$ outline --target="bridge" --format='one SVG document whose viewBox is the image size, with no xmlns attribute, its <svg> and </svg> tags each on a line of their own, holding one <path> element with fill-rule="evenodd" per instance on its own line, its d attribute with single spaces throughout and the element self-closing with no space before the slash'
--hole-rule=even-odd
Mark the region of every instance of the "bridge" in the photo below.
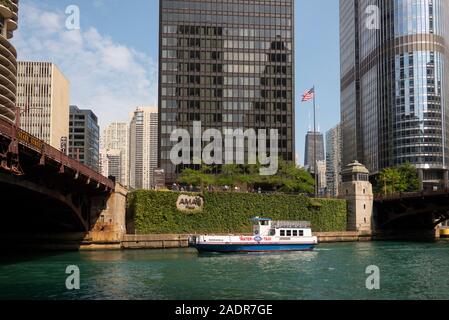
<svg viewBox="0 0 449 320">
<path fill-rule="evenodd" d="M 449 220 L 449 190 L 440 190 L 442 191 L 397 194 L 383 197 L 375 197 L 374 206 L 374 226 L 378 238 L 383 239 L 422 240 L 432 240 L 439 237 L 437 233 L 437 227 L 442 223 Z"/>
<path fill-rule="evenodd" d="M 79 234 L 78 238 L 83 240 L 99 238 L 102 243 L 118 241 L 125 231 L 125 220 L 126 190 L 109 179 L 69 157 L 63 153 L 5 120 L 0 119 L 0 200 L 2 225 L 4 226 L 0 240 L 12 236 L 16 238 L 28 238 L 30 234 L 48 235 L 53 234 L 70 234 L 72 239 L 74 234 Z"/>
</svg>

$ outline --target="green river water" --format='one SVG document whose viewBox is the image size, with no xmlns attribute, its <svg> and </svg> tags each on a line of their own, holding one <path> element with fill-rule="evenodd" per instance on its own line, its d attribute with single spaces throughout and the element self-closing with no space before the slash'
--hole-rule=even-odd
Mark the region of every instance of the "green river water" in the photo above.
<svg viewBox="0 0 449 320">
<path fill-rule="evenodd" d="M 266 254 L 200 255 L 194 250 L 120 251 L 46 253 L 3 255 L 0 259 L 0 299 L 136 299 L 157 300 L 198 299 L 202 300 L 219 299 L 280 299 L 287 300 L 310 299 L 449 299 L 449 242 L 423 243 L 368 242 L 363 243 L 322 244 L 313 252 Z M 70 265 L 76 265 L 80 271 L 80 290 L 69 291 L 66 287 L 66 268 Z M 380 271 L 380 290 L 370 290 L 366 289 L 366 267 L 376 265 Z"/>
</svg>

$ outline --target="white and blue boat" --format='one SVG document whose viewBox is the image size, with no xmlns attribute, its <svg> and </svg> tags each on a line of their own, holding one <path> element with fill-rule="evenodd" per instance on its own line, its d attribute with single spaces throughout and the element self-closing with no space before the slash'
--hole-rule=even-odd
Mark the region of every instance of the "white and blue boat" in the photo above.
<svg viewBox="0 0 449 320">
<path fill-rule="evenodd" d="M 253 236 L 237 235 L 219 236 L 221 235 L 203 235 L 190 237 L 189 242 L 190 246 L 197 249 L 201 253 L 241 253 L 264 252 L 280 252 L 309 251 L 313 250 L 318 243 L 318 238 L 312 235 L 312 231 L 310 222 L 298 221 L 272 221 L 271 219 L 254 217 Z"/>
</svg>

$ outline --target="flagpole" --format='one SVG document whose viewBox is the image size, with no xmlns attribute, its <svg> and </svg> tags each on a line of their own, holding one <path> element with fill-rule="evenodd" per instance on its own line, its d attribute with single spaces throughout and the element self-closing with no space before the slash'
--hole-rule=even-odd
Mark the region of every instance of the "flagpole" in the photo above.
<svg viewBox="0 0 449 320">
<path fill-rule="evenodd" d="M 318 185 L 317 156 L 317 143 L 316 138 L 317 140 L 316 123 L 316 94 L 315 85 L 313 88 L 314 95 L 313 96 L 314 121 L 314 132 L 313 136 L 314 152 L 314 167 L 315 187 L 315 197 L 318 197 Z"/>
</svg>

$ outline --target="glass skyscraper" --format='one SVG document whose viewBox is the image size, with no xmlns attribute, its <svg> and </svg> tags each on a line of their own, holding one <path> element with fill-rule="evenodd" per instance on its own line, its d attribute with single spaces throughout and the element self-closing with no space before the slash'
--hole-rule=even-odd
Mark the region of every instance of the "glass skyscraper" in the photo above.
<svg viewBox="0 0 449 320">
<path fill-rule="evenodd" d="M 447 187 L 448 153 L 449 94 L 448 73 L 448 32 L 449 2 L 445 0 L 340 0 L 341 84 L 341 103 L 343 146 L 343 166 L 355 160 L 362 162 L 374 174 L 387 167 L 392 167 L 406 163 L 412 163 L 418 169 L 424 188 Z"/>
<path fill-rule="evenodd" d="M 171 132 L 176 129 L 188 129 L 192 135 L 193 121 L 201 121 L 203 130 L 210 129 L 279 129 L 279 153 L 286 161 L 294 161 L 295 154 L 294 131 L 294 0 L 160 0 L 160 8 L 159 135 L 160 139 L 159 166 L 166 171 L 167 182 L 172 182 L 183 168 L 182 166 L 175 167 L 170 160 L 170 154 L 173 144 L 170 140 Z"/>
<path fill-rule="evenodd" d="M 315 173 L 315 165 L 314 161 L 318 162 L 325 161 L 325 154 L 324 137 L 322 133 L 318 132 L 308 132 L 306 136 L 305 143 L 305 158 L 304 165 L 310 172 Z M 316 160 L 315 157 L 315 150 L 316 152 Z"/>
</svg>

